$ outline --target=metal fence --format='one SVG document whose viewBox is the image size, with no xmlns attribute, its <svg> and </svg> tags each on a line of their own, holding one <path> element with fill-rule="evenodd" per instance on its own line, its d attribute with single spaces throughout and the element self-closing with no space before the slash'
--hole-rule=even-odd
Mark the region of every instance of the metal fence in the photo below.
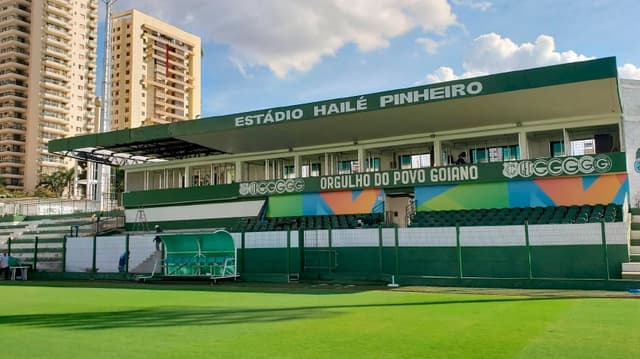
<svg viewBox="0 0 640 359">
<path fill-rule="evenodd" d="M 109 208 L 100 208 L 100 201 L 84 199 L 78 200 L 57 198 L 53 199 L 47 198 L 24 198 L 16 199 L 12 198 L 10 199 L 4 199 L 0 200 L 0 215 L 5 216 L 10 215 L 33 216 L 58 215 L 64 215 L 80 213 L 87 213 L 100 211 L 118 209 L 117 201 L 113 200 L 105 206 Z"/>
</svg>

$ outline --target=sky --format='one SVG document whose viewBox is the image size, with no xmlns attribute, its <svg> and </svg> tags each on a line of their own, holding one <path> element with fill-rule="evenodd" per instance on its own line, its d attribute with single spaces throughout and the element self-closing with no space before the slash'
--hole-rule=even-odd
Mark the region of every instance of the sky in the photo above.
<svg viewBox="0 0 640 359">
<path fill-rule="evenodd" d="M 202 60 L 202 118 L 357 95 L 507 71 L 612 56 L 617 58 L 619 78 L 640 79 L 640 48 L 638 44 L 640 1 L 633 0 L 311 0 L 118 0 L 113 7 L 114 14 L 133 8 L 201 37 L 204 56 Z M 104 31 L 104 5 L 102 0 L 100 11 L 100 32 Z"/>
</svg>

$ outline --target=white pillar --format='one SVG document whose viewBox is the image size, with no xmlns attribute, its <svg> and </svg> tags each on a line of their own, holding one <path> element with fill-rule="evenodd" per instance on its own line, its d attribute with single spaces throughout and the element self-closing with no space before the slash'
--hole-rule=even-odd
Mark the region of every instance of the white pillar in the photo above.
<svg viewBox="0 0 640 359">
<path fill-rule="evenodd" d="M 529 159 L 529 155 L 528 140 L 526 131 L 522 130 L 518 133 L 518 137 L 520 152 L 520 159 Z"/>
<path fill-rule="evenodd" d="M 563 128 L 564 152 L 564 156 L 567 156 L 572 155 L 571 142 L 568 132 L 566 129 L 567 128 Z"/>
<path fill-rule="evenodd" d="M 296 179 L 301 177 L 301 170 L 300 166 L 301 164 L 299 155 L 294 155 L 294 171 Z"/>
<path fill-rule="evenodd" d="M 330 174 L 329 171 L 329 154 L 325 152 L 325 158 L 323 167 L 324 169 L 324 174 L 325 176 Z"/>
<path fill-rule="evenodd" d="M 434 159 L 434 166 L 441 166 L 442 164 L 442 151 L 441 142 L 439 139 L 435 139 L 433 143 L 433 147 L 434 149 L 433 153 Z"/>
<path fill-rule="evenodd" d="M 235 182 L 240 182 L 244 181 L 244 179 L 242 175 L 242 165 L 241 161 L 235 161 Z"/>
</svg>

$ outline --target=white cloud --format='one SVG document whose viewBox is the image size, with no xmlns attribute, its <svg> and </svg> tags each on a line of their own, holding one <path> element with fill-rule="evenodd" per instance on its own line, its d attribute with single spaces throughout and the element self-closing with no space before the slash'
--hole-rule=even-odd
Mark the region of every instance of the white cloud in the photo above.
<svg viewBox="0 0 640 359">
<path fill-rule="evenodd" d="M 255 66 L 267 66 L 279 77 L 283 78 L 291 71 L 305 72 L 320 62 L 324 56 L 334 56 L 338 50 L 348 44 L 355 44 L 360 51 L 369 51 L 386 47 L 391 39 L 418 28 L 426 32 L 442 34 L 449 27 L 456 24 L 456 19 L 447 0 L 420 1 L 414 0 L 335 0 L 313 1 L 281 0 L 266 1 L 260 0 L 213 1 L 209 0 L 190 0 L 186 6 L 185 1 L 127 0 L 116 3 L 118 11 L 134 8 L 201 36 L 205 42 L 210 41 L 228 45 L 231 57 L 238 68 L 247 70 Z"/>
<path fill-rule="evenodd" d="M 624 64 L 623 66 L 619 67 L 618 68 L 618 73 L 620 78 L 622 78 L 640 80 L 640 67 L 638 67 L 632 64 Z"/>
<path fill-rule="evenodd" d="M 588 60 L 592 58 L 570 50 L 562 52 L 556 51 L 554 37 L 547 35 L 539 35 L 534 43 L 526 42 L 518 45 L 508 38 L 504 38 L 497 33 L 488 33 L 480 36 L 474 40 L 470 50 L 466 56 L 462 66 L 464 72 L 456 75 L 451 67 L 441 67 L 427 76 L 425 81 L 432 82 L 437 82 L 501 72 L 571 62 Z"/>
<path fill-rule="evenodd" d="M 436 54 L 438 49 L 441 44 L 441 43 L 429 38 L 418 38 L 417 40 L 416 38 L 416 43 L 423 45 L 425 50 L 428 54 Z"/>
<path fill-rule="evenodd" d="M 486 1 L 463 0 L 462 0 L 452 0 L 452 3 L 457 6 L 461 6 L 479 10 L 481 11 L 485 11 L 492 7 L 493 3 Z"/>
<path fill-rule="evenodd" d="M 455 80 L 459 78 L 459 76 L 455 75 L 454 70 L 449 67 L 440 67 L 430 74 L 427 74 L 426 81 L 430 83 L 438 82 L 442 82 Z"/>
</svg>

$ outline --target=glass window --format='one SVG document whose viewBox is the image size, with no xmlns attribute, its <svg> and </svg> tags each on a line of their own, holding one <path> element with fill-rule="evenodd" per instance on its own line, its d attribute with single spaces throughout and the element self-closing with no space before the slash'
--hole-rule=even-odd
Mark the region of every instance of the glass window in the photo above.
<svg viewBox="0 0 640 359">
<path fill-rule="evenodd" d="M 354 172 L 358 172 L 358 161 L 356 160 L 348 160 L 346 161 L 338 161 L 337 166 L 338 174 L 350 174 Z"/>
<path fill-rule="evenodd" d="M 368 158 L 366 159 L 365 160 L 365 165 L 366 169 L 365 170 L 366 172 L 370 172 L 379 171 L 380 169 L 380 159 L 378 158 L 374 158 L 372 159 Z"/>
<path fill-rule="evenodd" d="M 508 146 L 502 147 L 503 161 L 512 161 L 519 160 L 520 158 L 520 152 L 519 145 L 510 145 L 512 146 Z"/>
<path fill-rule="evenodd" d="M 571 155 L 576 155 L 595 154 L 595 141 L 592 139 L 587 139 L 583 140 L 579 140 L 571 141 Z"/>
<path fill-rule="evenodd" d="M 488 162 L 486 151 L 485 149 L 471 149 L 470 154 L 471 152 L 471 162 L 474 163 L 484 163 Z"/>
<path fill-rule="evenodd" d="M 512 161 L 520 159 L 520 154 L 519 145 L 509 145 L 505 146 L 501 146 L 488 148 L 478 148 L 470 150 L 471 158 L 471 162 L 474 163 L 500 162 L 505 161 Z"/>
<path fill-rule="evenodd" d="M 431 154 L 425 153 L 427 154 L 422 154 L 404 155 L 400 156 L 401 169 L 422 168 L 431 166 Z"/>
<path fill-rule="evenodd" d="M 301 170 L 301 176 L 304 177 L 315 177 L 320 176 L 320 163 L 312 163 L 310 167 L 307 163 L 306 165 L 302 165 Z"/>
<path fill-rule="evenodd" d="M 489 162 L 499 162 L 503 161 L 503 152 L 501 147 L 494 147 L 488 149 L 489 158 Z"/>
<path fill-rule="evenodd" d="M 295 166 L 291 165 L 285 165 L 283 169 L 284 178 L 295 178 Z"/>
<path fill-rule="evenodd" d="M 565 141 L 551 141 L 550 144 L 550 153 L 551 157 L 561 157 L 565 155 L 564 142 Z"/>
</svg>

